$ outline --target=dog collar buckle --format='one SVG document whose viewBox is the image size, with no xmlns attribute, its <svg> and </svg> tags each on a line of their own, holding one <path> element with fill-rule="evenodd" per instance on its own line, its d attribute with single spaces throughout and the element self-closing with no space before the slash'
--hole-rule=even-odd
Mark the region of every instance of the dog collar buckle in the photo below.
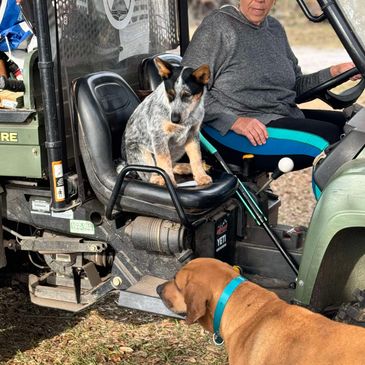
<svg viewBox="0 0 365 365">
<path fill-rule="evenodd" d="M 213 336 L 213 343 L 218 346 L 222 346 L 224 343 L 224 341 L 220 335 L 216 333 L 214 333 Z"/>
</svg>

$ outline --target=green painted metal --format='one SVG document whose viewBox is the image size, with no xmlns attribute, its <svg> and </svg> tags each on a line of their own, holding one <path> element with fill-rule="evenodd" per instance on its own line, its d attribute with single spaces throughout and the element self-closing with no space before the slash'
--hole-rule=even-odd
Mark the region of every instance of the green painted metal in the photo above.
<svg viewBox="0 0 365 365">
<path fill-rule="evenodd" d="M 337 298 L 351 300 L 351 290 L 358 285 L 363 288 L 365 277 L 364 265 L 358 264 L 365 259 L 365 231 L 365 150 L 357 158 L 343 165 L 333 176 L 323 192 L 321 197 L 317 204 L 312 216 L 307 235 L 300 267 L 295 295 L 295 300 L 305 305 L 317 306 L 327 305 L 332 303 L 317 303 L 315 297 L 323 294 L 318 294 L 319 286 L 325 291 L 333 285 L 336 280 L 341 280 L 341 287 L 336 294 Z M 332 272 L 332 276 L 324 273 Z M 332 253 L 326 256 L 326 252 Z"/>
<path fill-rule="evenodd" d="M 46 167 L 46 150 L 42 147 L 45 139 L 43 121 L 38 118 L 42 115 L 34 113 L 32 117 L 22 123 L 0 123 L 0 137 L 3 132 L 3 137 L 0 139 L 0 176 L 25 177 L 32 178 L 43 178 Z M 28 110 L 34 110 L 35 106 L 34 101 L 37 96 L 32 93 L 34 89 L 32 86 L 35 81 L 35 77 L 40 77 L 34 74 L 35 66 L 38 56 L 36 50 L 29 53 L 25 59 L 23 74 L 26 91 L 24 95 L 24 107 Z M 3 138 L 5 134 L 11 134 L 12 138 L 7 139 Z M 11 112 L 17 113 L 17 109 Z"/>
<path fill-rule="evenodd" d="M 1 176 L 12 176 L 34 178 L 42 178 L 43 176 L 42 164 L 41 155 L 41 148 L 36 145 L 0 145 L 0 172 Z"/>
<path fill-rule="evenodd" d="M 34 87 L 32 87 L 34 83 L 34 70 L 36 69 L 35 64 L 38 58 L 38 50 L 33 50 L 32 52 L 28 53 L 26 58 L 25 58 L 23 70 L 23 77 L 25 86 L 24 101 L 24 107 L 28 109 L 34 109 L 35 107 L 34 103 L 35 97 L 33 94 Z"/>
<path fill-rule="evenodd" d="M 39 127 L 39 123 L 36 119 L 32 119 L 27 121 L 23 123 L 0 123 L 0 133 L 4 132 L 7 133 L 16 133 L 17 137 L 15 142 L 0 140 L 0 146 L 7 145 L 40 145 Z M 16 111 L 13 112 L 16 113 Z"/>
<path fill-rule="evenodd" d="M 11 141 L 0 140 L 0 175 L 3 176 L 26 177 L 31 178 L 43 178 L 43 162 L 45 159 L 41 156 L 46 152 L 41 148 L 43 137 L 43 128 L 40 128 L 37 117 L 26 120 L 26 122 L 17 124 L 13 123 L 0 123 L 0 133 L 10 133 L 13 137 Z"/>
</svg>

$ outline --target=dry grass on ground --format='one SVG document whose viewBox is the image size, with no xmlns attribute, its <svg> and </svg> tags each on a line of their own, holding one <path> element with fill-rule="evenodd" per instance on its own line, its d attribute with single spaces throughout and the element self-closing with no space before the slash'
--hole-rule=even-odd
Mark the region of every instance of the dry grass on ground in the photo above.
<svg viewBox="0 0 365 365">
<path fill-rule="evenodd" d="M 81 314 L 75 315 L 66 312 L 38 307 L 30 303 L 26 294 L 18 289 L 2 288 L 0 294 L 0 365 L 98 365 L 127 364 L 131 365 L 184 364 L 204 364 L 221 365 L 226 363 L 226 355 L 224 349 L 216 347 L 210 341 L 211 336 L 203 332 L 200 327 L 196 325 L 189 327 L 182 322 L 159 317 L 140 312 L 118 308 L 115 303 L 117 296 L 111 295 L 93 309 L 88 310 Z"/>
</svg>

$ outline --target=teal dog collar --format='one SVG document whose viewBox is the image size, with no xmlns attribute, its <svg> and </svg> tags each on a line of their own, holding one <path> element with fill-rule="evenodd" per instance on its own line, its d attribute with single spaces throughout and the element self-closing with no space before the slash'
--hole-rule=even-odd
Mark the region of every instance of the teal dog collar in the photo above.
<svg viewBox="0 0 365 365">
<path fill-rule="evenodd" d="M 233 293 L 239 285 L 248 280 L 242 276 L 238 276 L 231 280 L 225 288 L 222 293 L 218 301 L 214 314 L 213 327 L 214 331 L 213 338 L 213 342 L 217 345 L 221 345 L 225 342 L 219 334 L 221 320 L 225 307 L 229 299 Z"/>
</svg>

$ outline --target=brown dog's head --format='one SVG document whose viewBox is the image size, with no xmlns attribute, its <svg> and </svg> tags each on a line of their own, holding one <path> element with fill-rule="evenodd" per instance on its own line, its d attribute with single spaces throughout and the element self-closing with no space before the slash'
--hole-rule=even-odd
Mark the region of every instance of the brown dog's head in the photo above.
<svg viewBox="0 0 365 365">
<path fill-rule="evenodd" d="M 235 277 L 239 275 L 231 266 L 216 259 L 204 258 L 198 258 L 190 262 L 186 265 L 175 275 L 174 279 L 163 284 L 158 287 L 157 291 L 166 306 L 172 311 L 179 314 L 186 314 L 186 321 L 189 325 L 198 321 L 207 330 L 213 331 L 213 327 L 212 323 L 216 304 L 225 286 Z"/>
</svg>

